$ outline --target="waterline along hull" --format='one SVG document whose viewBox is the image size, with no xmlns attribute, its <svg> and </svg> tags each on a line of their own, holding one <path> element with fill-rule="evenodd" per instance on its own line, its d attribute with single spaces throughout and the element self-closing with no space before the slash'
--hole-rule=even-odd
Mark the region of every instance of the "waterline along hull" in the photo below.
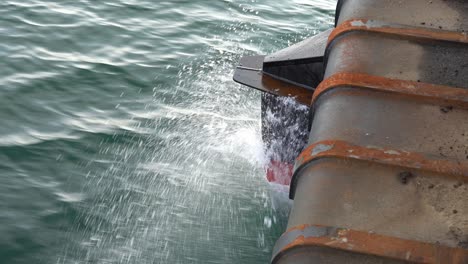
<svg viewBox="0 0 468 264">
<path fill-rule="evenodd" d="M 468 2 L 460 0 L 343 0 L 338 3 L 335 28 L 270 56 L 246 57 L 236 71 L 234 80 L 277 97 L 290 97 L 308 108 L 306 118 L 293 110 L 278 112 L 294 118 L 303 125 L 298 127 L 298 134 L 306 132 L 307 136 L 303 144 L 293 145 L 294 161 L 287 155 L 276 155 L 271 164 L 291 164 L 291 170 L 282 170 L 288 179 L 281 183 L 290 185 L 290 198 L 294 200 L 287 231 L 280 237 L 273 251 L 272 264 L 331 263 L 468 263 Z M 277 151 L 288 151 L 288 140 L 279 140 L 284 143 Z M 273 99 L 262 104 L 275 104 Z M 289 128 L 276 126 L 276 130 Z M 272 179 L 280 177 L 273 173 Z"/>
</svg>

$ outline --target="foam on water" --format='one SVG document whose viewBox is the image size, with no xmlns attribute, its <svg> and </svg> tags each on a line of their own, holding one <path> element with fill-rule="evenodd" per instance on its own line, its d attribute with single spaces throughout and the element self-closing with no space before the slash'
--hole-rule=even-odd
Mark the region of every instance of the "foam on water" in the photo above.
<svg viewBox="0 0 468 264">
<path fill-rule="evenodd" d="M 57 2 L 45 0 L 22 2 L 8 0 L 0 4 L 1 31 L 0 55 L 4 55 L 6 66 L 0 69 L 0 116 L 2 120 L 0 131 L 0 203 L 4 209 L 0 214 L 1 227 L 0 258 L 7 263 L 267 263 L 274 243 L 285 227 L 290 203 L 284 190 L 265 181 L 264 168 L 266 161 L 260 128 L 260 94 L 232 82 L 233 69 L 243 54 L 267 54 L 331 26 L 335 1 L 295 1 L 291 2 L 242 0 L 210 1 L 125 1 L 99 2 L 86 0 Z"/>
</svg>

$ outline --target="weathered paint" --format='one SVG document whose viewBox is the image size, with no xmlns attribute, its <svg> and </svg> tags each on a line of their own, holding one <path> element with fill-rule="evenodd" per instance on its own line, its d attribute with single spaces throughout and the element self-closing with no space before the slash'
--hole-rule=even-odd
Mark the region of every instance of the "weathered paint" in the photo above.
<svg viewBox="0 0 468 264">
<path fill-rule="evenodd" d="M 367 232 L 341 228 L 316 225 L 303 225 L 290 229 L 280 237 L 273 253 L 273 260 L 287 251 L 298 247 L 311 246 L 319 246 L 332 248 L 347 251 L 378 256 L 382 257 L 419 263 L 437 264 L 448 263 L 459 264 L 468 263 L 468 250 L 460 248 L 452 248 L 439 245 L 415 241 L 380 235 L 374 232 Z"/>
<path fill-rule="evenodd" d="M 462 52 L 468 42 L 467 33 L 439 29 L 416 26 L 412 24 L 404 25 L 374 20 L 363 19 L 359 16 L 340 24 L 330 35 L 328 40 L 327 53 L 332 60 L 326 70 L 328 74 L 335 74 L 322 82 L 315 91 L 311 101 L 312 109 L 322 107 L 328 111 L 336 108 L 345 109 L 344 105 L 330 103 L 322 104 L 331 97 L 323 97 L 321 102 L 317 103 L 318 99 L 327 92 L 339 88 L 362 91 L 374 91 L 380 95 L 398 95 L 388 97 L 396 101 L 393 107 L 402 99 L 406 102 L 414 102 L 415 109 L 423 104 L 434 106 L 441 106 L 440 111 L 445 113 L 455 108 L 468 109 L 468 92 L 456 68 L 462 65 L 464 57 L 458 58 L 458 63 L 451 64 L 458 82 L 452 82 L 450 74 L 443 74 L 447 79 L 419 78 L 446 70 L 445 65 L 437 60 L 432 60 L 434 67 L 419 67 L 416 55 L 406 61 L 415 61 L 415 66 L 406 68 L 415 75 L 401 75 L 405 68 L 400 70 L 400 75 L 391 73 L 405 63 L 404 54 L 413 54 L 413 46 L 408 46 L 403 52 L 396 47 L 390 54 L 403 54 L 398 58 L 389 56 L 378 57 L 389 45 L 381 48 L 373 42 L 375 51 L 365 49 L 367 43 L 365 38 L 359 45 L 341 45 L 343 41 L 371 35 L 373 39 L 390 39 L 396 43 L 410 43 L 427 52 L 436 52 L 433 57 L 442 54 L 447 50 L 451 52 Z M 424 263 L 468 263 L 468 249 L 464 248 L 464 244 L 438 244 L 440 240 L 424 236 L 404 236 L 400 233 L 408 227 L 404 222 L 394 230 L 385 227 L 379 228 L 347 223 L 346 214 L 339 214 L 338 221 L 330 220 L 336 215 L 331 212 L 329 217 L 319 217 L 309 212 L 318 208 L 312 200 L 324 200 L 321 204 L 328 204 L 328 199 L 334 199 L 331 195 L 325 197 L 309 193 L 312 185 L 321 181 L 300 181 L 304 185 L 299 189 L 303 203 L 293 209 L 292 225 L 303 224 L 289 229 L 278 241 L 273 254 L 273 264 L 284 256 L 286 261 L 295 260 L 290 256 L 302 251 L 289 251 L 293 249 L 307 250 L 327 247 L 337 250 L 376 256 L 387 259 Z M 468 159 L 427 153 L 423 154 L 425 148 L 419 147 L 405 149 L 405 144 L 395 148 L 383 142 L 361 139 L 357 142 L 349 143 L 352 139 L 339 136 L 321 136 L 318 141 L 311 135 L 311 143 L 296 160 L 291 187 L 290 198 L 294 199 L 295 186 L 297 186 L 299 177 L 311 177 L 306 179 L 315 179 L 314 174 L 321 164 L 318 160 L 326 159 L 333 167 L 335 161 L 339 164 L 358 163 L 363 166 L 369 164 L 383 164 L 378 168 L 394 171 L 396 167 L 404 171 L 397 175 L 403 184 L 413 175 L 432 175 L 445 182 L 468 181 Z M 379 125 L 391 111 L 370 115 L 374 120 L 370 126 L 376 134 L 383 130 Z M 312 128 L 326 135 L 330 127 L 315 124 Z M 373 66 L 385 67 L 388 59 L 394 63 L 380 71 L 369 70 Z M 461 116 L 466 111 L 459 111 L 455 117 L 447 116 L 447 118 L 465 120 Z M 357 212 L 364 215 L 371 214 L 365 205 Z M 449 221 L 450 230 L 459 228 L 461 224 Z M 418 138 L 408 138 L 422 144 L 433 144 Z M 455 140 L 457 146 L 463 146 L 459 135 Z M 446 231 L 427 230 L 439 235 Z M 340 119 L 338 113 L 332 120 L 339 123 Z M 413 136 L 417 136 L 418 127 L 411 127 L 415 132 Z M 436 45 L 438 50 L 429 49 L 430 45 Z M 326 175 L 321 175 L 315 178 L 328 179 Z M 345 226 L 352 229 L 337 228 L 332 226 Z M 405 76 L 407 80 L 391 79 Z M 425 25 L 424 21 L 416 21 L 418 25 Z M 312 225 L 317 223 L 327 224 L 331 226 Z M 453 210 L 454 214 L 460 215 L 460 210 Z M 362 1 L 367 5 L 374 1 Z M 336 188 L 332 178 L 330 183 Z M 353 120 L 353 116 L 345 115 Z M 341 129 L 338 125 L 333 129 Z M 312 206 L 302 206 L 308 203 Z"/>
<path fill-rule="evenodd" d="M 404 38 L 414 38 L 421 39 L 445 41 L 463 43 L 468 43 L 468 36 L 466 32 L 456 32 L 444 30 L 438 30 L 419 27 L 410 27 L 402 25 L 385 23 L 378 21 L 363 19 L 354 19 L 343 22 L 330 34 L 328 41 L 328 46 L 337 38 L 347 33 L 355 31 L 362 31 L 394 35 Z"/>
<path fill-rule="evenodd" d="M 390 149 L 383 149 L 372 146 L 357 146 L 341 140 L 326 140 L 308 146 L 299 156 L 296 160 L 292 183 L 292 187 L 290 193 L 290 198 L 294 199 L 294 187 L 296 184 L 302 168 L 317 159 L 326 158 L 352 159 L 377 163 L 394 166 L 403 167 L 411 169 L 422 170 L 440 173 L 446 176 L 461 176 L 468 177 L 468 161 L 455 161 L 447 159 L 443 159 L 432 157 L 427 157 L 422 154 L 400 150 Z M 318 145 L 321 151 L 317 151 Z"/>
<path fill-rule="evenodd" d="M 314 92 L 302 87 L 291 84 L 272 77 L 266 74 L 258 73 L 262 74 L 261 81 L 262 86 L 264 90 L 269 92 L 272 94 L 282 96 L 292 97 L 298 102 L 305 105 L 309 105 Z"/>
<path fill-rule="evenodd" d="M 326 79 L 317 87 L 312 100 L 312 104 L 316 102 L 321 95 L 335 88 L 342 87 L 355 87 L 363 89 L 367 89 L 400 94 L 421 99 L 433 101 L 460 107 L 468 107 L 468 90 L 460 88 L 412 81 L 401 80 L 363 74 L 351 73 L 338 73 Z"/>
<path fill-rule="evenodd" d="M 317 155 L 323 152 L 328 151 L 333 148 L 333 145 L 317 144 L 317 146 L 316 144 L 312 150 L 311 155 Z"/>
</svg>

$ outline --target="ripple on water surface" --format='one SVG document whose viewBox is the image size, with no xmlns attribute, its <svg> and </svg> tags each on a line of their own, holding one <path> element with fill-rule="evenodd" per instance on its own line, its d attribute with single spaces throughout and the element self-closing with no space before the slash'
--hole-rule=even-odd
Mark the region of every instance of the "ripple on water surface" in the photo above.
<svg viewBox="0 0 468 264">
<path fill-rule="evenodd" d="M 286 193 L 270 187 L 265 181 L 262 167 L 265 159 L 261 139 L 259 93 L 232 83 L 233 68 L 243 54 L 265 54 L 284 47 L 332 26 L 335 1 L 315 0 L 272 1 L 243 0 L 159 1 L 91 1 L 7 0 L 0 3 L 0 54 L 3 64 L 0 68 L 0 174 L 0 203 L 3 209 L 0 213 L 0 259 L 9 263 L 267 263 L 274 242 L 284 229 L 289 206 Z"/>
</svg>

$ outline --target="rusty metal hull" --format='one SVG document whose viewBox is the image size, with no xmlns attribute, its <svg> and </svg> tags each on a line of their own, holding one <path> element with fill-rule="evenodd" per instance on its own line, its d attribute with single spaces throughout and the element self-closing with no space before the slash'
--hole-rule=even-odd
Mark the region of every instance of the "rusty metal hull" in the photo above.
<svg viewBox="0 0 468 264">
<path fill-rule="evenodd" d="M 468 1 L 379 0 L 339 0 L 340 11 L 337 15 L 337 26 L 329 36 L 325 57 L 325 79 L 316 89 L 311 100 L 311 128 L 308 145 L 296 160 L 289 197 L 294 201 L 286 233 L 278 240 L 271 263 L 468 263 L 468 37 L 465 31 L 468 27 Z"/>
</svg>

